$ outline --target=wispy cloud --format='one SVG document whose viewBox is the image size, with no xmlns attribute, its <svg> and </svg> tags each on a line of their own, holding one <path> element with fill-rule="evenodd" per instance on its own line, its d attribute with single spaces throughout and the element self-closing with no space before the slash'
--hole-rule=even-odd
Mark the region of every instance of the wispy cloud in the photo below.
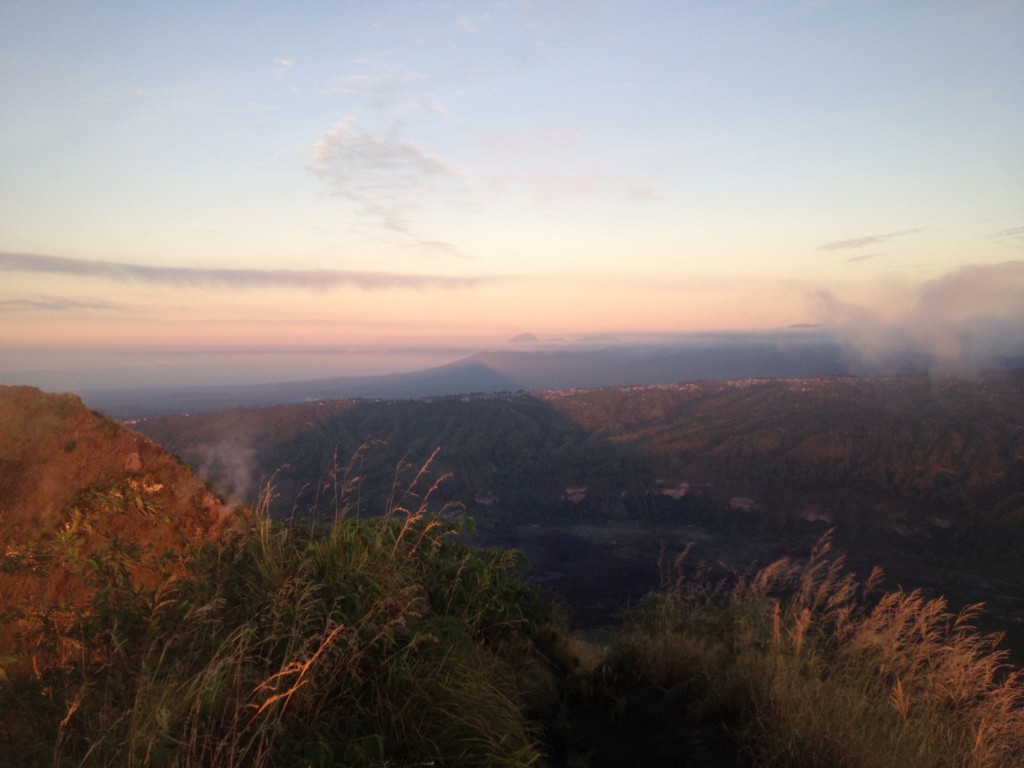
<svg viewBox="0 0 1024 768">
<path fill-rule="evenodd" d="M 364 214 L 369 215 L 385 228 L 426 249 L 451 255 L 464 256 L 454 245 L 423 236 L 412 222 L 428 200 L 451 190 L 460 181 L 461 173 L 455 165 L 441 157 L 424 151 L 414 144 L 386 134 L 377 134 L 361 131 L 354 120 L 348 119 L 334 126 L 317 140 L 308 169 L 324 182 L 331 194 L 349 200 Z"/>
<path fill-rule="evenodd" d="M 26 272 L 94 278 L 122 282 L 136 282 L 200 288 L 294 288 L 319 292 L 327 289 L 346 286 L 368 291 L 395 289 L 452 289 L 473 287 L 485 281 L 480 278 L 419 274 L 333 270 L 206 269 L 202 268 L 140 265 L 120 262 L 76 259 L 46 255 L 0 252 L 0 272 Z"/>
<path fill-rule="evenodd" d="M 894 238 L 912 234 L 923 231 L 919 228 L 854 238 L 834 241 L 819 246 L 819 250 L 843 250 L 854 249 L 869 246 L 882 244 Z"/>
<path fill-rule="evenodd" d="M 504 154 L 515 153 L 544 154 L 560 158 L 580 144 L 580 134 L 578 130 L 551 122 L 545 122 L 517 132 L 507 131 L 494 131 L 483 134 L 482 140 L 490 150 Z"/>
<path fill-rule="evenodd" d="M 361 58 L 352 63 L 359 71 L 337 76 L 318 90 L 325 95 L 344 97 L 347 109 L 368 110 L 375 118 L 383 118 L 393 126 L 418 118 L 448 114 L 448 108 L 436 99 L 428 86 L 432 79 L 429 74 L 385 59 Z"/>
<path fill-rule="evenodd" d="M 849 257 L 845 260 L 849 263 L 854 263 L 861 262 L 876 258 L 883 254 L 879 253 L 872 253 L 868 254 L 863 254 Z"/>
<path fill-rule="evenodd" d="M 600 173 L 593 170 L 582 171 L 574 174 L 565 174 L 544 169 L 535 169 L 499 177 L 494 180 L 498 188 L 524 188 L 529 191 L 534 205 L 549 205 L 553 203 L 578 200 L 595 196 L 602 188 L 602 179 Z"/>
<path fill-rule="evenodd" d="M 397 187 L 408 184 L 419 185 L 423 177 L 435 177 L 455 174 L 454 167 L 441 158 L 423 151 L 413 144 L 386 135 L 366 133 L 359 130 L 352 119 L 337 124 L 323 135 L 314 146 L 313 168 L 318 173 L 325 174 L 327 179 L 340 194 L 356 196 L 384 191 L 393 191 Z"/>
<path fill-rule="evenodd" d="M 404 89 L 421 83 L 429 78 L 425 73 L 393 64 L 369 60 L 359 60 L 356 65 L 365 68 L 365 72 L 340 76 L 329 85 L 321 89 L 325 94 L 368 95 L 375 106 L 383 106 L 392 102 Z"/>
<path fill-rule="evenodd" d="M 602 175 L 598 170 L 568 161 L 582 141 L 580 131 L 554 122 L 542 122 L 519 131 L 496 131 L 483 134 L 480 140 L 495 154 L 505 158 L 512 157 L 515 171 L 477 170 L 478 181 L 490 192 L 499 195 L 528 195 L 534 205 L 548 205 L 555 202 L 573 201 L 592 197 L 601 192 L 604 185 Z M 643 198 L 644 194 L 635 195 L 630 191 L 630 198 Z"/>
<path fill-rule="evenodd" d="M 628 195 L 632 200 L 639 201 L 661 200 L 665 198 L 665 194 L 659 186 L 655 184 L 641 184 L 631 186 L 628 191 Z"/>
<path fill-rule="evenodd" d="M 816 296 L 823 321 L 835 327 L 856 357 L 870 366 L 888 363 L 905 357 L 909 353 L 925 356 L 937 370 L 950 372 L 982 368 L 999 355 L 1024 355 L 1024 260 L 996 264 L 968 266 L 922 284 L 912 291 L 904 311 L 894 313 L 889 306 L 874 306 L 844 301 L 829 291 L 820 291 Z"/>
<path fill-rule="evenodd" d="M 373 28 L 403 37 L 413 44 L 436 44 L 442 40 L 455 40 L 459 35 L 470 34 L 479 34 L 492 20 L 490 13 L 481 13 L 475 18 L 463 15 L 416 23 L 395 24 L 392 20 L 381 20 L 374 23 Z"/>
<path fill-rule="evenodd" d="M 0 312 L 45 311 L 91 310 L 112 311 L 121 311 L 127 308 L 126 305 L 100 300 L 82 300 L 63 297 L 54 297 L 36 296 L 5 299 L 0 299 Z"/>
<path fill-rule="evenodd" d="M 455 26 L 461 31 L 479 35 L 480 27 L 478 22 L 466 16 L 460 16 L 456 19 Z M 484 15 L 481 20 L 485 20 L 489 18 L 488 16 Z"/>
<path fill-rule="evenodd" d="M 393 124 L 405 122 L 414 117 L 449 114 L 446 106 L 435 99 L 431 93 L 422 87 L 431 80 L 429 74 L 393 63 L 369 59 L 361 59 L 354 63 L 364 71 L 337 77 L 328 85 L 320 88 L 321 92 L 330 96 L 359 97 L 361 106 L 370 108 L 371 113 L 384 117 Z"/>
<path fill-rule="evenodd" d="M 1020 241 L 1024 241 L 1024 226 L 1019 226 L 1001 230 L 995 233 L 995 237 L 999 239 L 1006 239 Z"/>
</svg>

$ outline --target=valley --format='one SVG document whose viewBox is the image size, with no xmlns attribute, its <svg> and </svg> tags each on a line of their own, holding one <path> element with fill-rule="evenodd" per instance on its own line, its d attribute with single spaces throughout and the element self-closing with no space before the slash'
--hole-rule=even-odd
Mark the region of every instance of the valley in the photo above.
<svg viewBox="0 0 1024 768">
<path fill-rule="evenodd" d="M 969 379 L 934 379 L 925 375 L 738 380 L 374 401 L 326 401 L 140 420 L 135 427 L 184 459 L 215 485 L 250 503 L 272 486 L 271 511 L 281 519 L 295 514 L 332 515 L 347 476 L 361 478 L 362 508 L 378 507 L 396 481 L 396 466 L 417 467 L 437 450 L 429 471 L 444 479 L 435 498 L 442 504 L 454 504 L 477 524 L 468 542 L 520 548 L 531 562 L 526 576 L 561 601 L 576 624 L 595 629 L 618 622 L 624 609 L 659 584 L 657 560 L 663 543 L 669 556 L 694 541 L 692 558 L 720 573 L 807 552 L 820 535 L 834 527 L 836 548 L 863 578 L 875 564 L 884 567 L 887 584 L 947 596 L 954 607 L 985 601 L 985 628 L 1006 632 L 1018 657 L 1024 645 L 1020 550 L 1024 543 L 1024 375 L 1004 373 Z"/>
</svg>

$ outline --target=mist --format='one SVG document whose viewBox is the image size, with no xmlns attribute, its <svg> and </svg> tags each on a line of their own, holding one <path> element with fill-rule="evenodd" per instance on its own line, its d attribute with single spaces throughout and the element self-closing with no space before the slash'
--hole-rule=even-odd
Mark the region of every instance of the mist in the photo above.
<svg viewBox="0 0 1024 768">
<path fill-rule="evenodd" d="M 433 367 L 457 360 L 479 350 L 462 346 L 443 347 L 319 348 L 286 348 L 277 346 L 246 348 L 112 348 L 102 347 L 5 349 L 0 357 L 0 378 L 4 383 L 36 386 L 47 391 L 72 391 L 138 388 L 265 384 L 337 376 L 382 375 Z"/>
<path fill-rule="evenodd" d="M 922 365 L 935 374 L 972 374 L 984 369 L 1003 366 L 1011 359 L 1024 355 L 1024 261 L 1011 261 L 998 264 L 968 266 L 922 284 L 915 289 L 895 289 L 889 292 L 887 301 L 872 305 L 841 300 L 832 291 L 822 290 L 815 295 L 823 322 L 832 328 L 850 356 L 851 365 L 861 374 Z"/>
</svg>

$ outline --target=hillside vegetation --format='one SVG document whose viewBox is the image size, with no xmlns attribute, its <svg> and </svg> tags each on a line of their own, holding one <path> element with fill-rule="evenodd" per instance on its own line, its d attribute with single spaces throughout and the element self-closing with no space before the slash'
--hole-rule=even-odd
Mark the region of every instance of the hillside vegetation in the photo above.
<svg viewBox="0 0 1024 768">
<path fill-rule="evenodd" d="M 68 551 L 61 552 L 64 568 L 88 570 L 94 598 L 64 625 L 48 627 L 30 654 L 46 643 L 65 652 L 30 678 L 16 677 L 0 687 L 0 713 L 5 719 L 6 764 L 219 766 L 436 764 L 477 766 L 530 765 L 538 760 L 537 735 L 525 713 L 534 700 L 543 701 L 554 681 L 530 639 L 543 619 L 533 591 L 507 574 L 517 560 L 509 552 L 471 552 L 448 542 L 457 524 L 427 515 L 427 499 L 413 483 L 384 515 L 370 523 L 340 517 L 327 529 L 275 525 L 262 515 L 253 530 L 229 540 L 190 547 L 177 557 L 178 571 L 149 588 L 124 577 L 123 567 L 138 568 L 142 563 L 106 557 L 94 563 Z"/>
<path fill-rule="evenodd" d="M 124 558 L 89 560 L 93 599 L 67 625 L 50 627 L 38 640 L 66 653 L 33 674 L 0 681 L 0 764 L 23 766 L 386 766 L 428 764 L 455 766 L 771 765 L 792 766 L 1016 766 L 1024 757 L 1024 686 L 992 639 L 970 627 L 976 608 L 951 616 L 943 604 L 914 594 L 877 592 L 877 575 L 861 586 L 828 557 L 827 539 L 804 562 L 781 561 L 725 585 L 688 569 L 682 556 L 664 564 L 664 589 L 651 597 L 609 646 L 598 647 L 572 635 L 513 573 L 518 558 L 511 552 L 470 550 L 451 540 L 459 525 L 432 514 L 430 478 L 419 474 L 379 517 L 351 517 L 352 485 L 334 519 L 322 526 L 274 523 L 261 513 L 252 529 L 231 539 L 194 546 L 179 554 L 177 571 L 148 589 L 124 577 Z M 75 570 L 87 565 L 74 551 L 63 550 L 63 566 Z"/>
<path fill-rule="evenodd" d="M 1013 373 L 968 380 L 934 380 L 922 376 L 858 379 L 752 380 L 407 401 L 315 403 L 144 420 L 137 427 L 223 486 L 250 498 L 270 475 L 281 491 L 274 513 L 286 517 L 295 503 L 306 510 L 322 503 L 335 465 L 369 440 L 384 444 L 362 471 L 382 481 L 402 458 L 421 459 L 441 445 L 438 467 L 454 476 L 446 494 L 467 504 L 485 527 L 552 521 L 654 520 L 729 525 L 739 521 L 781 530 L 810 523 L 838 527 L 844 536 L 888 534 L 929 538 L 975 557 L 979 551 L 1012 568 L 1024 539 L 1024 374 Z"/>
<path fill-rule="evenodd" d="M 23 603 L 0 617 L 13 642 L 0 650 L 0 766 L 1018 766 L 1024 761 L 1024 678 L 1009 664 L 997 638 L 974 629 L 979 605 L 952 612 L 941 598 L 885 589 L 880 572 L 859 581 L 832 555 L 830 535 L 815 550 L 747 572 L 711 576 L 688 552 L 665 552 L 661 586 L 599 645 L 574 631 L 518 576 L 518 553 L 502 549 L 470 549 L 459 542 L 469 523 L 433 453 L 421 464 L 397 463 L 383 481 L 363 471 L 388 447 L 367 445 L 332 466 L 314 497 L 288 521 L 273 521 L 266 492 L 253 513 L 239 516 L 245 525 L 215 525 L 155 550 L 150 541 L 122 539 L 119 530 L 175 525 L 174 498 L 132 483 L 151 483 L 132 460 L 94 490 L 65 488 L 67 500 L 30 539 L 3 554 L 0 576 L 44 581 L 77 578 L 81 586 L 72 605 L 58 592 L 7 593 Z M 15 392 L 33 418 L 9 423 L 93 424 L 73 399 Z M 109 432 L 110 443 L 96 439 L 99 454 L 118 455 L 111 444 L 131 437 L 93 413 L 97 428 Z M 59 441 L 32 455 L 32 462 L 64 461 Z M 30 518 L 18 503 L 5 513 Z M 20 453 L 24 472 L 40 472 Z M 174 487 L 190 488 L 187 472 Z"/>
<path fill-rule="evenodd" d="M 153 587 L 165 577 L 172 556 L 194 542 L 216 538 L 245 523 L 243 516 L 225 506 L 189 469 L 146 438 L 87 408 L 73 395 L 47 395 L 30 387 L 0 387 L 0 553 L 4 563 L 0 576 L 0 657 L 20 659 L 37 667 L 48 662 L 36 654 L 25 652 L 31 637 L 69 623 L 92 598 L 91 571 L 103 567 L 119 568 L 136 584 Z M 48 657 L 67 651 L 48 646 L 51 637 L 36 648 L 49 647 Z"/>
</svg>

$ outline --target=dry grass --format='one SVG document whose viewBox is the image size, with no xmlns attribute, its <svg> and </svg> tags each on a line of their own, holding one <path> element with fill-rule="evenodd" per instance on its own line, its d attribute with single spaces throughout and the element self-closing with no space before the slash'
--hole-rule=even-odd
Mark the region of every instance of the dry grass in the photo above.
<svg viewBox="0 0 1024 768">
<path fill-rule="evenodd" d="M 664 572 L 667 587 L 649 606 L 615 651 L 617 668 L 661 687 L 679 687 L 692 697 L 694 717 L 727 721 L 758 764 L 802 766 L 950 766 L 1005 767 L 1024 765 L 1024 684 L 1020 670 L 1009 668 L 999 637 L 981 634 L 972 626 L 981 606 L 970 606 L 954 615 L 943 599 L 927 599 L 918 591 L 879 593 L 880 570 L 861 583 L 843 569 L 842 558 L 830 558 L 830 539 L 825 536 L 804 563 L 784 559 L 726 585 L 688 576 L 680 559 Z"/>
<path fill-rule="evenodd" d="M 522 711 L 529 694 L 519 686 L 512 664 L 536 647 L 531 638 L 541 619 L 535 593 L 508 573 L 517 561 L 503 552 L 476 553 L 449 541 L 457 525 L 436 515 L 454 510 L 433 501 L 439 483 L 430 478 L 430 461 L 417 469 L 400 468 L 385 514 L 364 519 L 339 510 L 324 527 L 308 522 L 274 523 L 265 515 L 270 489 L 250 531 L 239 539 L 194 549 L 183 558 L 185 573 L 151 591 L 120 575 L 120 560 L 97 572 L 97 600 L 51 640 L 79 648 L 76 656 L 41 673 L 35 691 L 50 717 L 36 728 L 37 754 L 48 752 L 54 766 L 224 766 L 444 764 L 474 766 L 528 766 L 540 759 L 536 733 Z M 358 498 L 358 474 L 348 473 L 349 484 L 336 497 L 341 508 Z M 12 702 L 0 684 L 0 719 Z"/>
<path fill-rule="evenodd" d="M 88 611 L 40 613 L 27 637 L 60 662 L 38 672 L 35 680 L 0 683 L 0 746 L 17 731 L 21 746 L 0 753 L 0 765 L 107 766 L 453 765 L 527 766 L 541 763 L 539 719 L 564 706 L 570 695 L 590 701 L 609 679 L 688 703 L 689 722 L 680 724 L 681 739 L 705 727 L 728 728 L 757 765 L 834 768 L 999 768 L 1024 765 L 1024 680 L 999 647 L 999 638 L 976 631 L 977 605 L 953 614 L 943 599 L 927 599 L 919 592 L 883 592 L 878 569 L 861 583 L 833 556 L 828 536 L 802 561 L 786 559 L 722 582 L 686 567 L 687 551 L 662 566 L 662 584 L 606 656 L 549 620 L 532 591 L 511 574 L 520 558 L 509 551 L 471 551 L 450 541 L 459 510 L 434 501 L 440 481 L 430 475 L 433 456 L 421 466 L 399 466 L 380 516 L 363 519 L 359 453 L 326 484 L 324 524 L 302 520 L 285 526 L 269 520 L 269 486 L 250 530 L 234 539 L 194 547 L 164 564 L 166 578 L 155 585 L 130 577 L 131 568 L 155 555 L 123 546 L 84 550 L 75 534 L 49 541 L 47 552 L 88 581 L 95 598 Z"/>
</svg>

